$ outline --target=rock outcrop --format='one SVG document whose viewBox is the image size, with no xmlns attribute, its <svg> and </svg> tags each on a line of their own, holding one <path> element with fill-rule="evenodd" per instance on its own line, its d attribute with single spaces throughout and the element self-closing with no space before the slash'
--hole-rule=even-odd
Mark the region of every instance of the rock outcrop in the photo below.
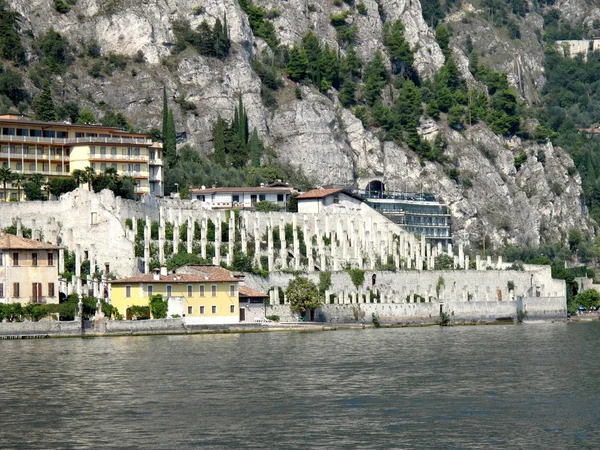
<svg viewBox="0 0 600 450">
<path fill-rule="evenodd" d="M 507 241 L 527 245 L 563 238 L 571 227 L 589 231 L 590 225 L 582 204 L 581 183 L 570 158 L 560 148 L 505 139 L 492 133 L 486 126 L 478 124 L 460 133 L 450 129 L 442 122 L 422 121 L 421 134 L 431 141 L 439 134 L 445 139 L 448 164 L 422 163 L 412 150 L 391 142 L 383 142 L 348 110 L 341 107 L 333 90 L 326 96 L 307 86 L 302 87 L 302 100 L 296 99 L 293 83 L 288 81 L 278 95 L 278 109 L 265 109 L 260 98 L 261 82 L 250 66 L 254 55 L 268 49 L 263 40 L 253 36 L 247 17 L 235 0 L 134 0 L 79 0 L 68 14 L 57 14 L 51 0 L 9 0 L 9 5 L 23 15 L 22 28 L 40 37 L 50 26 L 63 34 L 80 54 L 90 42 L 98 42 L 103 54 L 116 53 L 134 57 L 142 51 L 144 62 L 131 62 L 126 70 L 116 70 L 112 77 L 90 77 L 85 60 L 78 58 L 67 74 L 56 80 L 55 95 L 59 101 L 74 99 L 99 111 L 100 100 L 124 114 L 140 128 L 160 127 L 162 112 L 162 86 L 167 86 L 172 106 L 184 99 L 196 105 L 196 112 L 176 111 L 178 130 L 187 132 L 187 142 L 206 155 L 212 151 L 211 132 L 216 117 L 230 118 L 241 94 L 252 127 L 256 127 L 263 140 L 275 150 L 281 160 L 301 168 L 321 184 L 350 183 L 358 176 L 382 175 L 389 189 L 433 192 L 450 204 L 455 234 L 457 242 L 476 242 L 488 237 L 495 245 Z M 468 34 L 485 53 L 483 61 L 509 73 L 511 82 L 526 101 L 534 104 L 543 81 L 543 50 L 535 30 L 540 29 L 542 17 L 533 12 L 523 19 L 521 40 L 509 41 L 471 10 L 448 18 L 456 33 L 450 42 L 461 72 L 472 83 L 463 44 Z M 377 49 L 383 49 L 382 18 L 403 20 L 406 36 L 415 52 L 415 67 L 422 77 L 432 77 L 445 60 L 433 32 L 423 20 L 420 3 L 416 0 L 363 0 L 367 14 L 352 13 L 349 19 L 358 26 L 357 53 L 366 62 Z M 336 6 L 329 0 L 253 1 L 277 13 L 271 15 L 280 43 L 290 46 L 311 29 L 322 42 L 341 52 L 329 16 L 350 8 L 346 3 Z M 212 23 L 226 14 L 232 42 L 231 55 L 224 61 L 203 57 L 189 49 L 175 56 L 170 53 L 175 41 L 171 24 L 176 20 L 186 19 L 193 28 L 203 20 Z M 517 172 L 513 158 L 523 149 L 528 158 Z M 457 172 L 450 178 L 447 167 L 454 167 Z"/>
</svg>

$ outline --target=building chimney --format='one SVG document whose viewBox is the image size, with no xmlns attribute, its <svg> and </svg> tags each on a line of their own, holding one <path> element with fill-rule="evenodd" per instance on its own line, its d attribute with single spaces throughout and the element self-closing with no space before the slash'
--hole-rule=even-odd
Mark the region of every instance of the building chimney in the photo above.
<svg viewBox="0 0 600 450">
<path fill-rule="evenodd" d="M 159 281 L 160 279 L 160 270 L 158 269 L 154 269 L 153 272 L 153 280 L 155 281 Z"/>
<path fill-rule="evenodd" d="M 162 266 L 161 264 L 160 271 L 160 275 L 165 276 L 167 276 L 167 266 L 163 264 Z"/>
</svg>

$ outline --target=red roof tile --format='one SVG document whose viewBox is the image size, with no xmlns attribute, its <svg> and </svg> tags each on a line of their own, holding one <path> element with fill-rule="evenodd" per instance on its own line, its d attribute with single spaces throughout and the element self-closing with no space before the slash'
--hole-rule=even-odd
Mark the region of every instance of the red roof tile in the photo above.
<svg viewBox="0 0 600 450">
<path fill-rule="evenodd" d="M 37 249 L 42 250 L 46 250 L 59 249 L 59 247 L 52 244 L 45 243 L 38 241 L 30 239 L 23 238 L 10 234 L 6 234 L 0 237 L 0 250 L 9 250 L 13 249 L 18 250 L 20 249 L 25 250 L 33 250 Z"/>
<path fill-rule="evenodd" d="M 193 274 L 180 273 L 164 275 L 157 275 L 155 280 L 155 273 L 144 274 L 122 279 L 112 281 L 113 284 L 136 283 L 196 283 L 219 282 L 229 282 L 236 283 L 240 280 L 235 277 L 233 273 L 219 266 L 193 266 L 195 270 Z"/>
<path fill-rule="evenodd" d="M 297 199 L 306 199 L 323 198 L 330 195 L 344 191 L 343 188 L 335 188 L 333 189 L 317 189 L 311 190 L 302 194 L 297 197 Z"/>
<path fill-rule="evenodd" d="M 268 297 L 268 295 L 259 291 L 253 289 L 246 286 L 240 286 L 239 289 L 239 296 L 242 297 L 259 297 L 264 298 Z"/>
</svg>

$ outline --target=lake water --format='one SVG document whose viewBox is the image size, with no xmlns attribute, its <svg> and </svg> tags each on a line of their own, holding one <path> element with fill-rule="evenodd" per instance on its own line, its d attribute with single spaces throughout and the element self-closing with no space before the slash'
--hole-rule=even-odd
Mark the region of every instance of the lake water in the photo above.
<svg viewBox="0 0 600 450">
<path fill-rule="evenodd" d="M 243 334 L 11 341 L 0 341 L 0 447 L 20 449 L 72 449 L 299 448 L 347 449 L 420 448 L 600 448 L 600 322 L 584 324 L 529 324 L 518 326 L 441 327 L 355 330 L 311 333 L 286 332 Z"/>
</svg>

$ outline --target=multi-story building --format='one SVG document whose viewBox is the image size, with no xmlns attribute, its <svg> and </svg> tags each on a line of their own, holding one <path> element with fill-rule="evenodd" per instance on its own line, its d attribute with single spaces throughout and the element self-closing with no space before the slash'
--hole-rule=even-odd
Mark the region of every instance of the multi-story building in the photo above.
<svg viewBox="0 0 600 450">
<path fill-rule="evenodd" d="M 425 193 L 396 192 L 387 190 L 382 182 L 378 180 L 372 180 L 362 189 L 354 189 L 354 193 L 364 198 L 368 205 L 395 222 L 411 233 L 424 236 L 429 243 L 436 244 L 441 243 L 445 245 L 452 242 L 450 214 L 447 205 L 438 201 L 434 195 Z"/>
<path fill-rule="evenodd" d="M 8 234 L 3 234 L 0 230 L 0 303 L 20 303 L 24 305 L 28 303 L 59 303 L 59 275 L 58 271 L 59 247 L 34 240 L 23 238 Z"/>
<path fill-rule="evenodd" d="M 98 173 L 113 167 L 120 176 L 131 176 L 136 182 L 135 190 L 136 198 L 146 194 L 163 196 L 163 181 L 162 144 L 154 142 L 144 134 L 127 132 L 117 128 L 94 125 L 84 125 L 61 122 L 44 122 L 26 119 L 18 115 L 0 115 L 0 164 L 14 173 L 23 174 L 26 178 L 34 174 L 42 174 L 46 180 L 52 177 L 65 177 L 77 169 L 82 170 L 89 166 Z M 6 191 L 0 190 L 0 200 L 19 200 L 19 196 L 23 197 L 23 189 L 15 182 L 8 182 Z"/>
<path fill-rule="evenodd" d="M 184 317 L 187 324 L 223 324 L 240 323 L 238 278 L 231 272 L 219 266 L 193 266 L 193 273 L 183 273 L 167 274 L 165 267 L 161 271 L 112 281 L 110 292 L 110 302 L 123 316 L 128 318 L 128 308 L 132 306 L 148 306 L 150 297 L 160 293 L 169 303 L 169 313 Z"/>
</svg>

